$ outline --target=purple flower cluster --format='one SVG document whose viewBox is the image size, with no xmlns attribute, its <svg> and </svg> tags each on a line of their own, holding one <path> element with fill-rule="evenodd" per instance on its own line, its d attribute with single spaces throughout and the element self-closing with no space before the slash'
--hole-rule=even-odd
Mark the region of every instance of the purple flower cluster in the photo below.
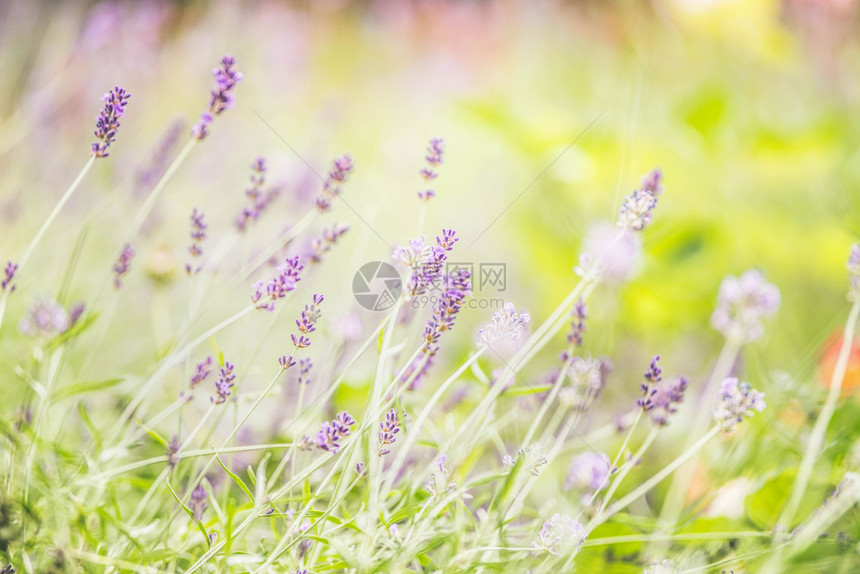
<svg viewBox="0 0 860 574">
<path fill-rule="evenodd" d="M 530 321 L 529 314 L 517 314 L 514 305 L 508 301 L 504 306 L 502 310 L 497 311 L 493 314 L 491 323 L 486 327 L 478 331 L 479 338 L 484 345 L 491 346 L 498 342 L 508 340 L 512 341 L 519 338 L 524 325 Z"/>
<path fill-rule="evenodd" d="M 235 365 L 229 362 L 225 362 L 223 367 L 221 368 L 215 384 L 217 398 L 213 396 L 211 399 L 214 404 L 223 404 L 232 393 L 231 390 L 234 385 L 235 376 L 234 371 Z"/>
<path fill-rule="evenodd" d="M 733 432 L 737 424 L 742 422 L 744 416 L 751 417 L 754 411 L 762 412 L 766 407 L 763 393 L 756 390 L 747 382 L 740 382 L 736 377 L 729 377 L 722 381 L 719 401 L 713 412 L 714 419 L 725 432 Z"/>
<path fill-rule="evenodd" d="M 849 288 L 849 300 L 856 301 L 860 295 L 860 243 L 852 245 L 847 265 L 849 272 L 850 287 Z M 8 265 L 7 267 L 7 278 L 8 276 Z"/>
<path fill-rule="evenodd" d="M 11 261 L 8 261 L 4 270 L 4 277 L 0 283 L 0 287 L 4 291 L 9 291 L 10 293 L 14 291 L 16 287 L 13 283 L 14 278 L 19 266 Z"/>
<path fill-rule="evenodd" d="M 177 435 L 173 435 L 171 440 L 167 446 L 167 459 L 168 465 L 171 469 L 177 464 L 179 460 L 178 453 L 180 449 L 180 445 L 179 440 Z"/>
<path fill-rule="evenodd" d="M 92 143 L 91 150 L 96 158 L 109 157 L 108 149 L 115 139 L 120 124 L 119 120 L 123 115 L 130 96 L 128 92 L 119 86 L 115 87 L 103 96 L 104 107 L 96 118 L 97 122 L 94 134 L 100 141 Z"/>
<path fill-rule="evenodd" d="M 571 329 L 567 337 L 568 343 L 574 347 L 582 347 L 584 334 L 586 330 L 587 308 L 583 300 L 580 297 L 574 305 L 573 313 L 573 318 L 570 325 Z M 568 357 L 564 356 L 562 360 L 567 361 Z"/>
<path fill-rule="evenodd" d="M 341 184 L 343 184 L 354 167 L 351 157 L 348 154 L 334 159 L 332 168 L 329 172 L 320 194 L 316 200 L 316 205 L 320 211 L 325 211 L 331 208 L 331 201 L 341 193 Z"/>
<path fill-rule="evenodd" d="M 128 273 L 131 261 L 135 254 L 135 252 L 129 244 L 126 244 L 113 268 L 114 274 L 114 285 L 116 289 L 120 289 L 123 285 L 122 281 L 122 277 Z"/>
<path fill-rule="evenodd" d="M 65 333 L 76 323 L 83 314 L 84 307 L 81 303 L 73 306 L 71 311 L 67 311 L 60 304 L 52 299 L 36 299 L 28 309 L 27 313 L 21 320 L 19 324 L 19 330 L 24 335 L 46 339 Z"/>
<path fill-rule="evenodd" d="M 666 381 L 657 386 L 656 391 L 650 398 L 651 404 L 653 405 L 652 422 L 658 426 L 664 426 L 668 425 L 670 415 L 676 413 L 678 407 L 683 401 L 688 384 L 687 377 L 679 376 L 670 381 Z"/>
<path fill-rule="evenodd" d="M 434 138 L 429 141 L 427 149 L 427 154 L 425 157 L 428 165 L 420 171 L 421 176 L 428 183 L 437 177 L 438 173 L 434 170 L 442 164 L 442 158 L 444 150 L 444 140 L 440 138 Z M 426 189 L 418 192 L 418 197 L 423 200 L 427 201 L 436 196 L 434 189 Z"/>
<path fill-rule="evenodd" d="M 610 460 L 607 454 L 587 451 L 574 456 L 568 469 L 567 477 L 563 487 L 565 491 L 573 489 L 584 492 L 594 492 L 607 486 L 612 472 Z"/>
<path fill-rule="evenodd" d="M 202 519 L 203 514 L 208 506 L 207 499 L 207 494 L 202 484 L 198 484 L 192 492 L 189 502 L 189 508 L 191 509 L 195 519 L 200 520 Z"/>
<path fill-rule="evenodd" d="M 279 195 L 278 191 L 274 189 L 264 192 L 263 187 L 265 183 L 267 170 L 265 158 L 259 156 L 251 166 L 250 185 L 244 192 L 249 201 L 243 208 L 240 214 L 236 217 L 235 224 L 239 231 L 245 231 L 249 224 L 257 220 L 261 214 L 268 206 Z"/>
<path fill-rule="evenodd" d="M 664 191 L 662 180 L 662 172 L 657 169 L 642 178 L 642 188 L 634 191 L 629 195 L 625 197 L 619 212 L 617 225 L 622 228 L 636 231 L 640 231 L 652 222 L 652 213 L 657 204 L 658 195 Z"/>
<path fill-rule="evenodd" d="M 301 335 L 291 334 L 291 339 L 294 345 L 298 348 L 304 348 L 310 346 L 311 343 L 308 335 L 316 330 L 315 325 L 321 316 L 321 311 L 318 307 L 324 302 L 324 296 L 315 293 L 312 298 L 312 303 L 309 305 L 306 304 L 300 315 L 295 321 Z"/>
<path fill-rule="evenodd" d="M 234 103 L 233 91 L 236 85 L 242 78 L 242 74 L 235 69 L 236 61 L 233 56 L 224 56 L 220 62 L 220 66 L 214 69 L 212 73 L 215 79 L 215 85 L 211 91 L 211 96 L 208 110 L 202 113 L 199 122 L 192 127 L 191 133 L 194 138 L 202 141 L 208 134 L 208 128 L 214 117 L 233 107 Z"/>
<path fill-rule="evenodd" d="M 310 380 L 307 375 L 308 375 L 313 366 L 312 360 L 309 358 L 304 358 L 299 360 L 299 372 L 297 381 L 299 385 L 306 385 L 310 383 Z"/>
<path fill-rule="evenodd" d="M 753 269 L 745 272 L 738 277 L 730 276 L 726 277 L 721 284 L 719 290 L 717 307 L 711 317 L 712 326 L 728 338 L 742 344 L 752 342 L 762 337 L 764 333 L 762 319 L 774 315 L 782 303 L 779 289 L 766 281 L 759 271 Z"/>
<path fill-rule="evenodd" d="M 211 356 L 207 356 L 204 360 L 197 364 L 195 370 L 190 379 L 190 387 L 193 389 L 208 378 L 211 373 L 213 360 Z"/>
<path fill-rule="evenodd" d="M 153 186 L 165 171 L 171 154 L 179 139 L 180 134 L 183 132 L 184 124 L 183 120 L 175 120 L 170 125 L 153 151 L 149 161 L 147 167 L 137 175 L 138 193 L 145 188 Z"/>
<path fill-rule="evenodd" d="M 442 235 L 436 237 L 436 245 L 427 245 L 424 236 L 409 241 L 409 247 L 399 247 L 394 250 L 393 257 L 407 264 L 410 268 L 410 277 L 407 283 L 406 288 L 410 297 L 425 294 L 430 288 L 438 286 L 443 279 L 443 271 L 444 265 L 447 260 L 447 253 L 451 251 L 458 240 L 455 230 L 449 229 L 442 229 Z"/>
<path fill-rule="evenodd" d="M 311 243 L 311 252 L 308 257 L 312 263 L 319 263 L 322 259 L 323 254 L 327 253 L 338 240 L 343 235 L 349 230 L 349 226 L 345 224 L 339 224 L 335 223 L 332 227 L 324 230 L 321 237 L 314 238 Z"/>
<path fill-rule="evenodd" d="M 583 525 L 571 517 L 556 513 L 549 520 L 544 522 L 538 534 L 537 541 L 532 543 L 532 547 L 541 549 L 554 556 L 567 555 L 574 555 L 579 552 L 585 540 L 587 534 Z"/>
<path fill-rule="evenodd" d="M 445 289 L 437 300 L 432 317 L 424 328 L 424 345 L 422 350 L 425 354 L 434 355 L 438 352 L 438 341 L 442 333 L 453 329 L 456 318 L 462 307 L 465 298 L 471 294 L 471 270 L 459 268 L 445 276 L 443 282 Z"/>
<path fill-rule="evenodd" d="M 191 238 L 191 243 L 188 250 L 193 260 L 203 255 L 202 242 L 207 238 L 206 229 L 208 227 L 204 220 L 204 213 L 194 208 L 190 216 L 191 226 L 190 236 Z M 190 262 L 186 264 L 186 271 L 189 275 L 198 273 L 201 269 L 201 265 L 194 266 Z"/>
<path fill-rule="evenodd" d="M 637 400 L 636 404 L 646 412 L 655 408 L 654 398 L 658 391 L 658 386 L 662 379 L 662 369 L 659 365 L 661 355 L 655 355 L 651 360 L 648 371 L 644 375 L 645 381 L 641 383 L 640 388 L 642 397 Z"/>
<path fill-rule="evenodd" d="M 316 436 L 315 441 L 315 445 L 318 449 L 337 454 L 341 449 L 341 441 L 351 434 L 351 428 L 356 422 L 347 411 L 340 413 L 331 421 L 324 422 Z"/>
<path fill-rule="evenodd" d="M 379 458 L 390 453 L 389 446 L 396 442 L 396 435 L 400 430 L 400 423 L 395 409 L 392 408 L 386 415 L 385 419 L 380 424 L 380 429 L 378 432 L 378 439 L 380 443 L 377 454 Z"/>
<path fill-rule="evenodd" d="M 275 301 L 286 296 L 286 294 L 295 289 L 296 283 L 301 280 L 300 274 L 304 266 L 300 261 L 299 257 L 296 256 L 291 258 L 287 258 L 284 263 L 277 268 L 277 274 L 274 278 L 267 282 L 259 281 L 254 286 L 255 291 L 252 295 L 252 302 L 257 308 L 272 311 L 274 310 Z"/>
</svg>

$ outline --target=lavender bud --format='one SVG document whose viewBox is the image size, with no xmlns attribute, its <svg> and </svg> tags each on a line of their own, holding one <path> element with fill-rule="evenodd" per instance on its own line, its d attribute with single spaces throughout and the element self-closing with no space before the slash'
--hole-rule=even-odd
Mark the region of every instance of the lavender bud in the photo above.
<svg viewBox="0 0 860 574">
<path fill-rule="evenodd" d="M 111 90 L 103 95 L 105 105 L 96 118 L 97 122 L 94 134 L 100 141 L 92 143 L 91 150 L 96 158 L 109 157 L 108 149 L 115 139 L 120 124 L 119 120 L 123 115 L 130 96 L 122 87 L 116 86 Z"/>
<path fill-rule="evenodd" d="M 242 74 L 235 69 L 236 62 L 234 57 L 228 55 L 221 59 L 219 67 L 214 69 L 212 73 L 215 79 L 215 84 L 211 92 L 210 102 L 207 111 L 202 114 L 199 122 L 192 127 L 192 137 L 202 141 L 208 134 L 208 128 L 214 117 L 233 107 L 235 102 L 233 92 L 237 83 L 242 80 Z"/>
<path fill-rule="evenodd" d="M 188 505 L 197 520 L 201 520 L 204 512 L 208 506 L 207 498 L 207 494 L 202 484 L 198 484 L 192 492 Z"/>
<path fill-rule="evenodd" d="M 385 419 L 380 424 L 380 429 L 378 433 L 379 446 L 377 454 L 379 458 L 390 453 L 389 446 L 396 442 L 396 434 L 400 432 L 400 423 L 395 409 L 391 409 L 386 415 Z"/>
<path fill-rule="evenodd" d="M 753 416 L 753 411 L 762 412 L 765 408 L 764 393 L 755 390 L 748 382 L 740 382 L 736 377 L 729 377 L 722 381 L 719 401 L 713 412 L 714 419 L 725 432 L 733 432 L 737 424 L 742 422 L 744 416 L 749 417 Z"/>
<path fill-rule="evenodd" d="M 120 289 L 123 286 L 122 277 L 128 273 L 131 261 L 135 254 L 135 252 L 129 244 L 125 244 L 123 250 L 113 268 L 114 274 L 114 285 L 116 289 Z"/>
<path fill-rule="evenodd" d="M 9 291 L 10 293 L 14 291 L 16 287 L 13 283 L 18 267 L 19 266 L 11 261 L 8 261 L 4 270 L 4 277 L 0 283 L 0 287 L 4 291 Z"/>
<path fill-rule="evenodd" d="M 215 383 L 216 392 L 216 396 L 211 398 L 211 401 L 215 404 L 223 404 L 232 393 L 231 389 L 234 385 L 235 375 L 233 371 L 236 366 L 229 362 L 225 362 L 224 366 L 220 369 L 218 377 Z"/>
<path fill-rule="evenodd" d="M 194 208 L 190 217 L 191 223 L 191 232 L 190 230 L 191 243 L 188 250 L 193 259 L 201 257 L 203 253 L 202 243 L 207 237 L 206 231 L 207 225 L 204 220 L 204 213 Z M 186 271 L 189 275 L 198 273 L 201 269 L 200 265 L 195 266 L 191 263 L 186 263 Z"/>
</svg>

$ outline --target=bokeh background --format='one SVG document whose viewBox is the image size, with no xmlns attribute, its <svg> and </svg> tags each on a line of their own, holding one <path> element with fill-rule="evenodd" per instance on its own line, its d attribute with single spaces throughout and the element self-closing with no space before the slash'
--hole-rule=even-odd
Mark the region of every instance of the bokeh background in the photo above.
<svg viewBox="0 0 860 574">
<path fill-rule="evenodd" d="M 606 389 L 610 407 L 629 400 L 648 357 L 662 352 L 666 370 L 704 379 L 722 342 L 708 323 L 722 277 L 759 267 L 782 291 L 783 305 L 763 340 L 745 349 L 740 367 L 768 396 L 771 408 L 754 424 L 785 442 L 776 458 L 797 456 L 797 436 L 820 395 L 819 363 L 847 313 L 845 262 L 849 247 L 860 235 L 859 4 L 853 0 L 705 0 L 470 2 L 380 0 L 375 2 L 12 2 L 0 2 L 0 256 L 19 254 L 87 157 L 100 95 L 117 83 L 133 95 L 110 160 L 99 161 L 45 240 L 9 305 L 1 367 L 11 372 L 29 351 L 29 342 L 10 336 L 35 293 L 53 293 L 66 273 L 75 242 L 81 242 L 80 261 L 67 295 L 110 318 L 87 333 L 96 358 L 80 356 L 72 368 L 101 377 L 142 370 L 173 344 L 173 334 L 189 315 L 184 263 L 190 210 L 200 206 L 210 222 L 210 238 L 225 234 L 242 207 L 250 162 L 263 155 L 282 194 L 249 236 L 247 251 L 302 218 L 332 157 L 348 151 L 357 165 L 340 202 L 323 223 L 344 222 L 352 229 L 303 283 L 304 294 L 324 289 L 331 319 L 324 328 L 338 335 L 381 318 L 355 305 L 351 276 L 363 262 L 390 259 L 390 248 L 418 234 L 420 170 L 428 138 L 445 137 L 446 154 L 425 219 L 425 234 L 451 226 L 461 234 L 456 260 L 506 263 L 505 298 L 541 321 L 571 289 L 582 237 L 594 221 L 613 218 L 621 200 L 653 166 L 663 169 L 666 188 L 652 226 L 644 234 L 644 256 L 638 275 L 626 285 L 597 290 L 592 301 L 587 350 L 614 357 L 618 384 Z M 152 183 L 152 172 L 165 169 L 156 152 L 171 129 L 180 129 L 179 145 L 207 101 L 211 69 L 223 53 L 234 53 L 245 78 L 236 90 L 237 107 L 224 115 L 170 183 L 136 248 L 140 256 L 123 292 L 88 301 L 99 278 L 85 270 L 104 268 Z M 266 320 L 254 316 L 212 344 L 244 358 L 282 354 L 291 319 L 271 330 L 260 351 L 248 342 Z M 247 303 L 248 285 L 219 291 L 235 266 L 228 260 L 206 280 L 216 302 L 199 311 L 199 325 L 211 325 Z M 490 313 L 470 309 L 453 338 L 466 343 Z M 850 400 L 837 417 L 844 454 L 856 436 Z M 524 377 L 537 382 L 556 357 L 549 353 Z M 469 345 L 453 345 L 445 361 L 465 358 Z M 733 458 L 737 470 L 754 451 Z M 119 336 L 141 324 L 142 336 Z M 10 409 L 20 387 L 10 386 Z"/>
</svg>

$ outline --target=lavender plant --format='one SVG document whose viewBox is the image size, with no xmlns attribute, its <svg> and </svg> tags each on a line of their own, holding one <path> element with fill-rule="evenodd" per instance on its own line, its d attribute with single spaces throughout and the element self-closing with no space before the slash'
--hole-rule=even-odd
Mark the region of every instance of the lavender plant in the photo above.
<svg viewBox="0 0 860 574">
<path fill-rule="evenodd" d="M 11 293 L 33 302 L 26 308 L 12 307 L 19 328 L 2 330 L 12 405 L 0 416 L 0 554 L 5 572 L 380 572 L 601 571 L 609 566 L 655 574 L 733 567 L 740 571 L 789 572 L 824 540 L 856 554 L 854 506 L 860 502 L 856 455 L 828 456 L 853 408 L 839 404 L 852 359 L 860 301 L 860 243 L 852 247 L 848 259 L 849 313 L 824 403 L 803 405 L 813 421 L 782 480 L 787 491 L 779 498 L 745 473 L 738 460 L 753 450 L 753 438 L 779 443 L 770 428 L 785 400 L 772 375 L 744 351 L 767 344 L 769 322 L 783 304 L 780 292 L 757 268 L 723 280 L 710 321 L 724 345 L 712 366 L 708 338 L 652 356 L 658 334 L 616 345 L 612 311 L 637 284 L 636 272 L 653 264 L 651 233 L 675 234 L 660 217 L 678 196 L 658 169 L 646 173 L 619 204 L 613 223 L 583 221 L 578 254 L 553 265 L 566 272 L 562 296 L 530 277 L 510 277 L 516 285 L 492 311 L 480 307 L 486 275 L 462 265 L 472 252 L 461 241 L 471 230 L 450 212 L 426 210 L 448 198 L 431 188 L 444 157 L 454 169 L 459 149 L 439 138 L 430 139 L 420 174 L 423 181 L 404 246 L 393 248 L 364 216 L 376 199 L 356 180 L 356 208 L 343 195 L 347 179 L 361 180 L 350 155 L 336 156 L 312 198 L 269 184 L 278 153 L 255 159 L 241 212 L 224 213 L 199 188 L 161 197 L 171 179 L 203 140 L 233 141 L 230 122 L 212 130 L 216 117 L 247 104 L 234 98 L 242 75 L 234 57 L 224 55 L 215 71 L 208 106 L 191 129 L 190 140 L 169 166 L 163 156 L 134 185 L 152 187 L 140 206 L 132 193 L 117 202 L 133 214 L 114 255 L 69 253 L 69 270 L 57 286 L 51 273 L 35 292 L 29 262 L 43 236 L 97 159 L 121 155 L 116 139 L 130 96 L 118 86 L 105 95 L 88 163 L 16 260 L 7 262 L 1 281 L 0 326 Z M 403 278 L 378 275 L 392 303 L 386 310 L 361 311 L 347 292 L 364 252 L 365 225 L 381 238 Z M 696 493 L 696 483 L 723 474 L 748 486 L 737 507 L 763 496 L 777 509 L 765 518 L 714 520 L 716 495 Z M 362 221 L 348 225 L 327 220 L 341 201 Z M 156 204 L 170 214 L 164 229 L 143 227 Z M 246 178 L 225 160 L 214 178 Z M 690 332 L 707 331 L 705 315 L 688 320 Z M 436 237 L 421 234 L 426 219 L 442 231 Z M 169 269 L 184 267 L 187 277 L 177 281 Z M 815 472 L 827 453 L 827 473 Z"/>
</svg>

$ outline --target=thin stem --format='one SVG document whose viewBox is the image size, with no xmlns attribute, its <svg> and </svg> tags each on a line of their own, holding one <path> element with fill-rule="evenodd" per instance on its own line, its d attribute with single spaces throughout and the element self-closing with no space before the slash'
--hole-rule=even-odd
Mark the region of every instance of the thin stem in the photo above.
<svg viewBox="0 0 860 574">
<path fill-rule="evenodd" d="M 61 210 L 74 193 L 94 163 L 96 157 L 91 155 L 80 172 L 72 183 L 63 194 L 28 245 L 23 253 L 17 262 L 18 267 L 15 273 L 20 275 L 29 259 L 44 235 L 56 218 Z M 0 326 L 2 326 L 4 316 L 8 297 L 11 292 L 11 287 L 4 291 L 0 300 Z"/>
<path fill-rule="evenodd" d="M 790 526 L 807 487 L 813 468 L 821 450 L 829 424 L 837 406 L 853 343 L 858 317 L 860 313 L 860 298 L 852 306 L 844 330 L 842 344 L 835 368 L 831 377 L 829 390 L 826 401 L 814 425 L 798 472 L 793 487 L 790 499 L 779 520 L 778 527 L 786 528 Z"/>
</svg>

